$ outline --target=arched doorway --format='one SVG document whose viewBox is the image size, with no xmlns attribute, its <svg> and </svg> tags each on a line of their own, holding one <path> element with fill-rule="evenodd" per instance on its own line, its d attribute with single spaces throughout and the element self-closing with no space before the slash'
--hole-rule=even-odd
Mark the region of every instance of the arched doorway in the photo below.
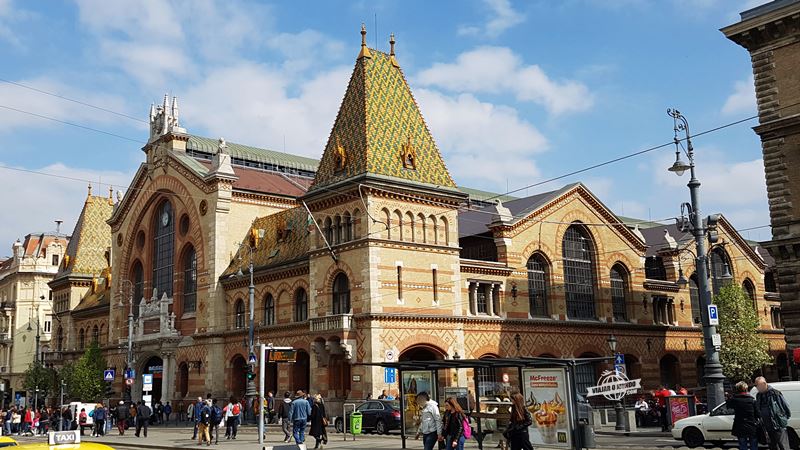
<svg viewBox="0 0 800 450">
<path fill-rule="evenodd" d="M 626 374 L 629 379 L 641 379 L 641 364 L 638 357 L 631 354 L 625 354 L 625 362 Z"/>
<path fill-rule="evenodd" d="M 674 355 L 668 354 L 662 357 L 660 361 L 660 379 L 661 383 L 669 388 L 674 389 L 680 382 L 680 369 L 678 360 Z"/>
<path fill-rule="evenodd" d="M 297 351 L 296 361 L 292 366 L 292 377 L 293 389 L 294 391 L 302 389 L 303 391 L 308 392 L 310 388 L 310 357 L 307 351 L 301 349 Z"/>
<path fill-rule="evenodd" d="M 264 382 L 265 388 L 265 393 L 272 392 L 277 398 L 278 376 L 278 367 L 277 363 L 267 363 L 265 367 L 265 378 Z"/>
<path fill-rule="evenodd" d="M 231 361 L 230 388 L 231 394 L 238 399 L 244 396 L 246 389 L 246 380 L 247 364 L 245 358 L 241 355 L 237 354 Z"/>
<path fill-rule="evenodd" d="M 152 403 L 154 403 L 161 400 L 162 392 L 163 368 L 163 361 L 160 357 L 154 356 L 146 361 L 141 372 L 144 374 L 153 374 L 153 389 L 150 393 L 152 399 Z"/>
<path fill-rule="evenodd" d="M 428 361 L 441 360 L 445 359 L 445 353 L 435 347 L 422 345 L 414 346 L 408 348 L 401 353 L 399 357 L 399 361 Z"/>
<path fill-rule="evenodd" d="M 180 398 L 184 398 L 188 395 L 189 374 L 188 363 L 184 362 L 179 365 L 178 374 L 178 394 Z"/>
</svg>

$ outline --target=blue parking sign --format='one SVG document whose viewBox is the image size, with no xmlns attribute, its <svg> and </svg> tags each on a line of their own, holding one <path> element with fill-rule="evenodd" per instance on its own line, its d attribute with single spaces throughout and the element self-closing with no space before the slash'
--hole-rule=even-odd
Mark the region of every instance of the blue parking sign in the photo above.
<svg viewBox="0 0 800 450">
<path fill-rule="evenodd" d="M 391 384 L 396 382 L 396 370 L 393 368 L 387 368 L 389 367 L 385 368 L 385 383 L 387 384 Z"/>
<path fill-rule="evenodd" d="M 719 323 L 719 314 L 717 305 L 708 305 L 708 309 L 709 325 L 718 325 Z"/>
</svg>

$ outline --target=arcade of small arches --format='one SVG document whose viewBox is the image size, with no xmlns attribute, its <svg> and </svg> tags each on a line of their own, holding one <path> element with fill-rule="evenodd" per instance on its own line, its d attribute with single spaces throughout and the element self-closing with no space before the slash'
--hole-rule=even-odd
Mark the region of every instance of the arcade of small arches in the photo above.
<svg viewBox="0 0 800 450">
<path fill-rule="evenodd" d="M 379 230 L 381 238 L 392 240 L 439 245 L 449 245 L 449 221 L 444 215 L 438 217 L 434 214 L 426 215 L 421 212 L 415 215 L 412 211 L 401 212 L 398 208 L 391 212 L 388 208 L 382 208 L 380 218 L 381 226 Z"/>
</svg>

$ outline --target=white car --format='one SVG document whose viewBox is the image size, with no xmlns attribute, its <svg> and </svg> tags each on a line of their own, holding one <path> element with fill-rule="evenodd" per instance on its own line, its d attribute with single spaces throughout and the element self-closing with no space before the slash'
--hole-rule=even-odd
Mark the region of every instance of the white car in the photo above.
<svg viewBox="0 0 800 450">
<path fill-rule="evenodd" d="M 711 442 L 715 445 L 724 441 L 731 441 L 735 439 L 731 433 L 734 419 L 733 410 L 728 409 L 724 404 L 720 404 L 709 413 L 690 417 L 677 421 L 672 428 L 673 439 L 683 440 L 686 445 L 691 448 L 703 446 L 707 442 Z M 800 439 L 797 434 L 800 430 L 800 382 L 776 382 L 769 385 L 782 392 L 789 406 L 792 416 L 789 420 L 787 430 L 791 449 L 800 449 Z M 756 392 L 753 388 L 751 395 L 755 396 Z"/>
</svg>

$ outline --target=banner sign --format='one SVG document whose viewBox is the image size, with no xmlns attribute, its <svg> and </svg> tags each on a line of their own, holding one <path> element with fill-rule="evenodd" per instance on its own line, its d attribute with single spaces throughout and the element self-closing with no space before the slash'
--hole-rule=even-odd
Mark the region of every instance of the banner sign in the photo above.
<svg viewBox="0 0 800 450">
<path fill-rule="evenodd" d="M 597 386 L 587 388 L 587 397 L 598 396 L 602 396 L 611 401 L 620 401 L 626 394 L 634 392 L 641 388 L 641 379 L 629 380 L 625 374 L 609 371 L 605 371 L 601 376 Z"/>
<path fill-rule="evenodd" d="M 531 413 L 533 420 L 528 430 L 531 443 L 536 446 L 572 448 L 570 418 L 573 405 L 568 396 L 567 379 L 566 370 L 562 368 L 543 368 L 539 369 L 526 369 L 522 371 L 523 379 L 522 384 L 526 407 Z"/>
<path fill-rule="evenodd" d="M 421 411 L 416 401 L 416 394 L 423 392 L 427 392 L 432 399 L 436 399 L 435 382 L 432 371 L 402 371 L 402 378 L 404 398 L 402 407 L 404 408 L 405 431 L 407 436 L 413 436 L 417 431 L 420 419 Z"/>
</svg>

